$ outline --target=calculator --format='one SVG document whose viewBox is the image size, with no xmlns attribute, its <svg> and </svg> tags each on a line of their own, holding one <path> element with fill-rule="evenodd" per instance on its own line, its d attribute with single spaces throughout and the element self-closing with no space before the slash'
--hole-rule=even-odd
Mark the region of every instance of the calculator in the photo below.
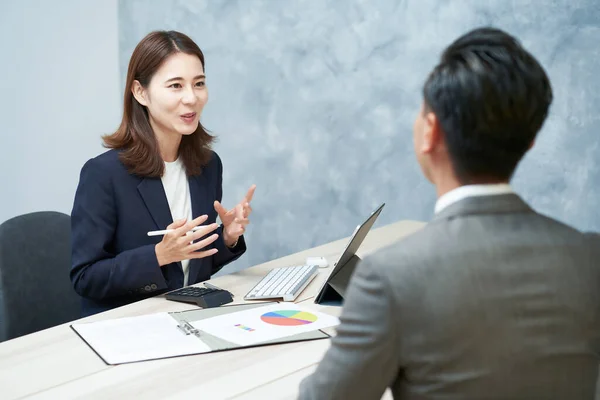
<svg viewBox="0 0 600 400">
<path fill-rule="evenodd" d="M 208 308 L 217 307 L 224 304 L 231 303 L 233 300 L 231 293 L 225 290 L 202 287 L 195 287 L 186 287 L 169 292 L 164 295 L 167 300 L 183 302 L 189 303 L 193 303 L 203 308 Z"/>
</svg>

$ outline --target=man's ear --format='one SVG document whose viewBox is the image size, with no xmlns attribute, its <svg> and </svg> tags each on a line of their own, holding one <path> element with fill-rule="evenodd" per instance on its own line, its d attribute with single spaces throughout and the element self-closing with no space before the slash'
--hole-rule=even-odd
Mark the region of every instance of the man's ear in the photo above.
<svg viewBox="0 0 600 400">
<path fill-rule="evenodd" d="M 535 140 L 532 140 L 529 146 L 528 151 L 532 149 L 533 148 L 535 144 Z"/>
<path fill-rule="evenodd" d="M 424 118 L 424 130 L 423 141 L 421 151 L 424 153 L 431 153 L 436 147 L 440 145 L 442 138 L 441 125 L 440 127 L 439 121 L 434 113 L 430 111 L 426 111 Z"/>
<path fill-rule="evenodd" d="M 147 93 L 143 86 L 141 85 L 139 81 L 135 80 L 132 85 L 132 86 L 131 90 L 133 95 L 138 102 L 139 103 L 144 106 L 147 106 Z"/>
</svg>

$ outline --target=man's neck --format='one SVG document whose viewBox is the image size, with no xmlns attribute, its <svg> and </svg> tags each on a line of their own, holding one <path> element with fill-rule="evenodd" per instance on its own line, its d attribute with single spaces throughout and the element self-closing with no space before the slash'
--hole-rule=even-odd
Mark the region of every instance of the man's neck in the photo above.
<svg viewBox="0 0 600 400">
<path fill-rule="evenodd" d="M 436 187 L 437 197 L 439 198 L 451 191 L 454 190 L 463 185 L 458 182 L 443 182 L 439 184 L 434 184 Z"/>
<path fill-rule="evenodd" d="M 437 197 L 439 198 L 445 194 L 463 185 L 458 179 L 450 168 L 441 170 L 433 176 L 432 182 L 436 188 Z"/>
</svg>

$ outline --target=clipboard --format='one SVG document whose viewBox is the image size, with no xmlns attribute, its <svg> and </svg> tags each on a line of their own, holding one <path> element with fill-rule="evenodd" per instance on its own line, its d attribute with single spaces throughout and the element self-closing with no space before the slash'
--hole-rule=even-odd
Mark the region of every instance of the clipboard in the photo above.
<svg viewBox="0 0 600 400">
<path fill-rule="evenodd" d="M 97 322 L 70 324 L 71 328 L 106 365 L 116 365 L 161 359 L 194 355 L 281 344 L 330 338 L 331 336 L 322 330 L 316 330 L 254 344 L 243 346 L 200 331 L 193 327 L 190 321 L 197 321 L 234 312 L 276 304 L 281 302 L 264 302 L 260 303 L 229 305 L 214 308 L 191 310 L 179 312 L 158 313 L 139 317 L 129 317 Z M 119 352 L 119 346 L 127 346 L 128 342 L 137 348 L 129 353 L 125 350 Z M 161 332 L 153 332 L 152 329 L 158 327 Z"/>
</svg>

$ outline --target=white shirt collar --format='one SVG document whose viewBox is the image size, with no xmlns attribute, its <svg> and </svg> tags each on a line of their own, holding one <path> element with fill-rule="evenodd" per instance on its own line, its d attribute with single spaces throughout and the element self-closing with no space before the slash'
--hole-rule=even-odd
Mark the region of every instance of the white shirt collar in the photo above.
<svg viewBox="0 0 600 400">
<path fill-rule="evenodd" d="M 435 207 L 435 213 L 438 213 L 452 204 L 469 197 L 480 196 L 487 196 L 507 194 L 514 193 L 514 192 L 509 184 L 480 184 L 476 185 L 465 185 L 452 190 L 441 196 L 437 201 Z"/>
</svg>

